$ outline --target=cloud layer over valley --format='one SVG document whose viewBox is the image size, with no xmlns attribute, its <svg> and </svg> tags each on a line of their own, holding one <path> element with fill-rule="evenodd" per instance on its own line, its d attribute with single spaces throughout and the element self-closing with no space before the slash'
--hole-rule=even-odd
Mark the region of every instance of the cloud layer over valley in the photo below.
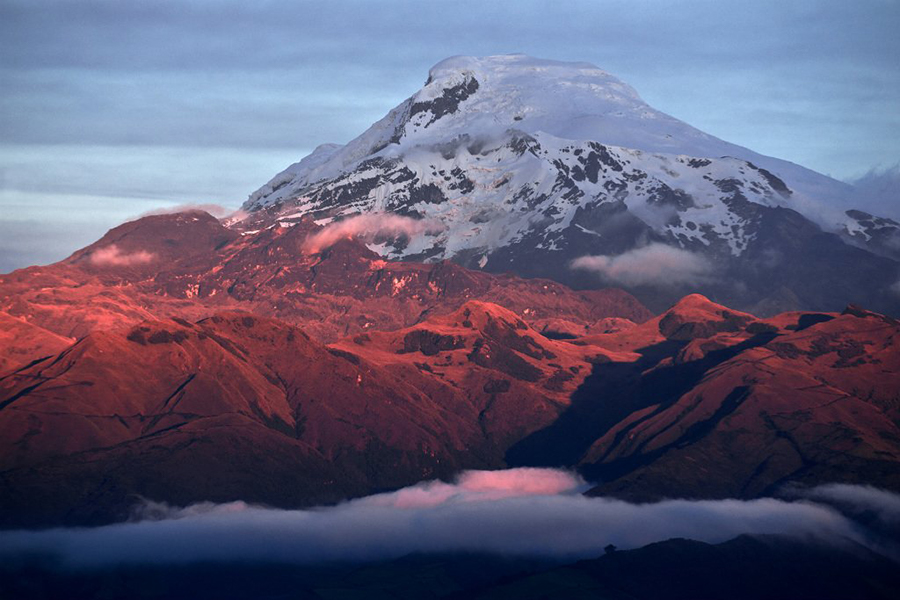
<svg viewBox="0 0 900 600">
<path fill-rule="evenodd" d="M 301 510 L 278 510 L 241 503 L 199 504 L 180 509 L 147 501 L 130 522 L 96 528 L 0 532 L 0 561 L 33 554 L 58 556 L 64 568 L 89 568 L 120 564 L 182 564 L 203 561 L 239 561 L 311 564 L 333 561 L 365 561 L 391 559 L 412 553 L 471 552 L 570 560 L 601 555 L 607 543 L 625 549 L 677 537 L 716 543 L 744 534 L 783 534 L 835 541 L 850 540 L 885 550 L 865 526 L 843 515 L 829 505 L 838 498 L 852 498 L 857 504 L 874 498 L 883 514 L 896 515 L 900 505 L 898 495 L 862 487 L 820 488 L 802 494 L 817 501 L 776 499 L 699 501 L 669 500 L 651 504 L 633 504 L 615 499 L 583 497 L 584 481 L 569 472 L 547 469 L 517 469 L 493 472 L 473 471 L 463 473 L 454 483 L 426 482 L 394 492 L 365 497 L 330 507 Z"/>
</svg>

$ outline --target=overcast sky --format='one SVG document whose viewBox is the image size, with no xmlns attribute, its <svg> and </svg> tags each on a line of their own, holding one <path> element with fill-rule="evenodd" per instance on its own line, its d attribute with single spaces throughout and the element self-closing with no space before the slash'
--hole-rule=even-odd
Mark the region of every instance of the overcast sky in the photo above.
<svg viewBox="0 0 900 600">
<path fill-rule="evenodd" d="M 764 0 L 742 1 L 603 0 L 562 2 L 552 9 L 549 2 L 383 1 L 190 1 L 0 0 L 0 273 L 23 265 L 57 260 L 124 219 L 156 207 L 186 202 L 214 202 L 235 207 L 277 172 L 324 142 L 347 142 L 424 84 L 429 67 L 449 55 L 523 53 L 546 58 L 592 62 L 634 86 L 649 104 L 720 138 L 845 179 L 898 164 L 900 153 L 900 0 Z"/>
</svg>

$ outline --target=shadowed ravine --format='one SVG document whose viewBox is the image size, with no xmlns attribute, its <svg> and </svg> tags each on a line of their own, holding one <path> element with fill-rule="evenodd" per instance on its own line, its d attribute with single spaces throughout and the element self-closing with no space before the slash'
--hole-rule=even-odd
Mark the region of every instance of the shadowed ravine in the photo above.
<svg viewBox="0 0 900 600">
<path fill-rule="evenodd" d="M 670 340 L 640 349 L 641 358 L 633 363 L 605 362 L 595 363 L 591 373 L 573 395 L 570 407 L 551 425 L 528 436 L 510 448 L 505 457 L 510 466 L 574 466 L 580 461 L 590 446 L 630 414 L 655 405 L 656 409 L 629 424 L 619 432 L 604 457 L 637 425 L 669 407 L 698 383 L 709 370 L 746 350 L 766 344 L 777 336 L 772 333 L 761 333 L 739 344 L 710 352 L 700 359 L 645 373 L 666 358 L 675 355 L 687 342 Z M 614 479 L 645 463 L 642 458 L 640 463 L 625 462 L 584 467 L 585 476 Z M 731 411 L 718 411 L 703 427 L 706 432 Z M 677 443 L 688 443 L 688 438 L 703 435 L 692 427 Z M 736 389 L 722 405 L 734 407 L 731 401 L 742 395 Z"/>
</svg>

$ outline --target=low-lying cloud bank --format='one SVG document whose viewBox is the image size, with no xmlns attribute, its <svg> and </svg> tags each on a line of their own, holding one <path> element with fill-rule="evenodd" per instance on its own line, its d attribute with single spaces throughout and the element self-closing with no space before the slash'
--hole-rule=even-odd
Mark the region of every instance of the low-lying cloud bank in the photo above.
<svg viewBox="0 0 900 600">
<path fill-rule="evenodd" d="M 312 564 L 333 561 L 366 561 L 390 559 L 416 552 L 435 553 L 462 551 L 569 560 L 599 556 L 608 543 L 626 550 L 678 536 L 717 544 L 744 533 L 807 536 L 828 540 L 849 540 L 872 546 L 869 530 L 828 505 L 838 497 L 852 497 L 856 503 L 874 502 L 894 518 L 900 508 L 900 496 L 859 486 L 795 491 L 795 495 L 820 499 L 826 503 L 772 499 L 700 501 L 669 500 L 651 504 L 633 504 L 615 499 L 583 497 L 584 481 L 569 472 L 549 469 L 515 469 L 504 471 L 463 473 L 455 483 L 426 482 L 391 493 L 375 495 L 331 507 L 306 510 L 277 510 L 237 502 L 219 505 L 206 503 L 179 508 L 147 502 L 136 515 L 136 521 L 97 528 L 0 532 L 0 560 L 38 554 L 58 556 L 62 567 L 79 569 L 121 564 L 181 564 L 202 561 L 228 561 Z"/>
<path fill-rule="evenodd" d="M 94 265 L 104 267 L 112 267 L 131 266 L 147 264 L 156 260 L 156 255 L 143 250 L 129 253 L 121 251 L 116 244 L 111 244 L 94 251 L 90 255 L 90 262 Z"/>
<path fill-rule="evenodd" d="M 685 250 L 658 243 L 651 244 L 617 255 L 583 256 L 572 261 L 572 268 L 595 272 L 611 282 L 632 286 L 642 285 L 667 286 L 703 283 L 711 277 L 713 270 L 712 264 L 702 256 Z"/>
<path fill-rule="evenodd" d="M 418 219 L 391 214 L 362 214 L 329 224 L 325 228 L 309 237 L 304 244 L 304 251 L 313 254 L 317 253 L 344 239 L 357 238 L 367 241 L 371 241 L 380 236 L 395 236 L 404 235 L 411 237 L 418 235 L 440 233 L 444 228 L 438 221 Z"/>
</svg>

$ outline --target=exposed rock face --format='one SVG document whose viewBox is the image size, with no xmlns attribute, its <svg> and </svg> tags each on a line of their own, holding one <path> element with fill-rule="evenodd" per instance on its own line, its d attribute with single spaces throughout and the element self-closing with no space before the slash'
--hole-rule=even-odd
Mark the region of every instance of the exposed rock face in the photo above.
<svg viewBox="0 0 900 600">
<path fill-rule="evenodd" d="M 847 210 L 846 215 L 852 220 L 845 225 L 843 233 L 845 238 L 858 245 L 880 255 L 900 260 L 900 223 L 892 219 L 874 216 L 861 210 Z"/>
</svg>

